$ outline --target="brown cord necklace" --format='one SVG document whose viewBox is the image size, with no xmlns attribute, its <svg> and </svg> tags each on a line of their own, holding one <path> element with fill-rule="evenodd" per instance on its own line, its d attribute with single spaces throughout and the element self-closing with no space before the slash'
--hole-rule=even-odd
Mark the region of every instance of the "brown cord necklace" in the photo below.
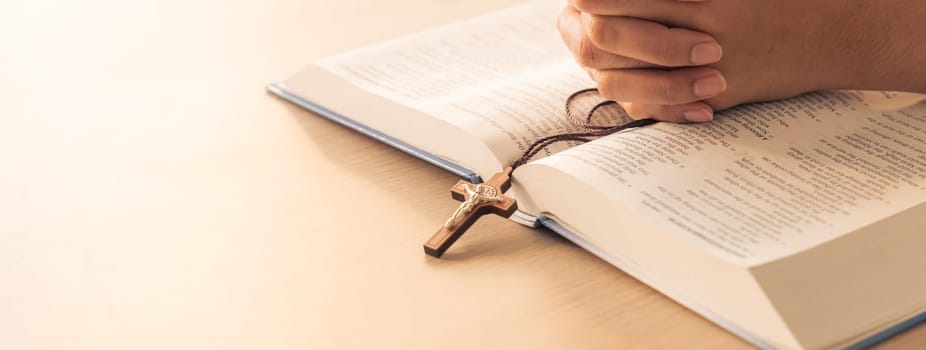
<svg viewBox="0 0 926 350">
<path fill-rule="evenodd" d="M 493 175 L 487 182 L 476 184 L 461 180 L 451 188 L 451 194 L 454 199 L 462 202 L 453 214 L 424 245 L 425 254 L 438 258 L 480 217 L 487 214 L 493 214 L 508 218 L 518 209 L 516 199 L 503 194 L 510 188 L 512 171 L 527 163 L 538 153 L 552 144 L 565 141 L 586 142 L 627 129 L 646 126 L 658 122 L 651 118 L 636 120 L 625 124 L 609 125 L 595 125 L 592 120 L 596 112 L 605 107 L 618 104 L 613 101 L 600 102 L 591 108 L 584 119 L 577 119 L 572 112 L 571 106 L 576 98 L 585 94 L 598 93 L 597 89 L 592 88 L 578 91 L 570 95 L 565 102 L 565 115 L 570 122 L 585 130 L 581 132 L 558 134 L 539 139 L 529 146 L 522 156 L 500 172 Z"/>
</svg>

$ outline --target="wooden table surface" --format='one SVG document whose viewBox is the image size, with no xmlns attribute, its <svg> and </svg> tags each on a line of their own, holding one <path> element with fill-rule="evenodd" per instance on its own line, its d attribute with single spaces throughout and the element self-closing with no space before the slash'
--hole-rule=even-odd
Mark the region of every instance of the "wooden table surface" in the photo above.
<svg viewBox="0 0 926 350">
<path fill-rule="evenodd" d="M 494 9 L 513 0 L 306 0 L 222 1 L 10 0 L 0 5 L 0 349 L 257 349 L 608 348 L 743 348 L 747 344 L 558 236 L 497 219 L 483 220 L 440 261 L 423 256 L 421 244 L 457 205 L 447 195 L 455 177 L 265 94 L 264 85 L 290 75 L 315 58 Z M 921 327 L 889 342 L 888 348 L 926 347 L 926 328 Z"/>
</svg>

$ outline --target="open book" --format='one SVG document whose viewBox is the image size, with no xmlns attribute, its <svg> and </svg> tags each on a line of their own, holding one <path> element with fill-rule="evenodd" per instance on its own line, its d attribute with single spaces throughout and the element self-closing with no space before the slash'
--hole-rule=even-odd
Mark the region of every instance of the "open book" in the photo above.
<svg viewBox="0 0 926 350">
<path fill-rule="evenodd" d="M 628 130 L 583 144 L 557 144 L 514 172 L 511 195 L 518 199 L 520 210 L 512 219 L 525 224 L 548 227 L 734 333 L 763 348 L 827 348 L 870 345 L 926 319 L 926 221 L 926 106 L 921 95 L 881 92 L 836 91 L 815 93 L 779 102 L 746 105 L 718 113 L 715 122 L 697 125 L 658 124 Z M 453 25 L 317 61 L 288 80 L 269 86 L 273 93 L 473 181 L 489 176 L 518 158 L 535 139 L 554 134 L 579 131 L 562 116 L 564 99 L 577 90 L 595 86 L 560 42 L 554 24 L 559 1 L 551 0 L 528 3 Z"/>
</svg>

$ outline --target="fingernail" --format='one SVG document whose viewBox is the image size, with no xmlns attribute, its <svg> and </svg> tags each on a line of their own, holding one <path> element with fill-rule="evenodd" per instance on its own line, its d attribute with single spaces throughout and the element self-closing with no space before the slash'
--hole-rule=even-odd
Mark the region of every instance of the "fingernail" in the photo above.
<svg viewBox="0 0 926 350">
<path fill-rule="evenodd" d="M 690 122 L 700 123 L 712 121 L 714 115 L 710 112 L 702 109 L 696 109 L 694 110 L 686 111 L 683 115 L 686 120 Z"/>
<path fill-rule="evenodd" d="M 691 64 L 700 65 L 708 64 L 718 62 L 722 57 L 722 48 L 717 43 L 711 42 L 706 42 L 695 45 L 691 50 L 690 57 Z"/>
<path fill-rule="evenodd" d="M 718 74 L 705 77 L 699 79 L 695 82 L 693 87 L 694 93 L 697 97 L 710 97 L 715 96 L 723 92 L 726 88 L 726 83 L 724 78 Z"/>
</svg>

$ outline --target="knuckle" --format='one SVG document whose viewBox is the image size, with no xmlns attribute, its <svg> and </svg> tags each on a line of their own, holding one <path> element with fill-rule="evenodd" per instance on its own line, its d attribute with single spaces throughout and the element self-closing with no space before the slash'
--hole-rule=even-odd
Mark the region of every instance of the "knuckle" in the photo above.
<svg viewBox="0 0 926 350">
<path fill-rule="evenodd" d="M 678 55 L 676 53 L 677 49 L 673 42 L 669 40 L 659 40 L 656 45 L 655 54 L 655 59 L 657 59 L 659 64 L 666 66 L 671 66 L 673 67 L 686 64 L 684 62 L 680 62 L 677 58 Z"/>
<path fill-rule="evenodd" d="M 609 43 L 613 40 L 613 33 L 612 26 L 605 17 L 592 15 L 588 22 L 587 34 L 590 40 L 595 44 L 599 46 L 607 45 Z"/>
<path fill-rule="evenodd" d="M 658 93 L 662 103 L 673 104 L 688 102 L 689 97 L 687 84 L 687 80 L 681 78 L 675 75 L 660 80 L 658 86 Z"/>
<path fill-rule="evenodd" d="M 652 36 L 655 40 L 650 40 L 646 42 L 645 53 L 647 60 L 655 64 L 668 67 L 676 67 L 689 65 L 689 42 L 691 39 L 687 30 L 682 30 L 675 28 L 660 28 L 658 33 L 654 32 Z"/>
<path fill-rule="evenodd" d="M 659 88 L 659 96 L 662 102 L 667 103 L 671 103 L 675 101 L 674 97 L 677 95 L 676 90 L 675 83 L 670 79 L 664 79 L 660 81 Z"/>
<path fill-rule="evenodd" d="M 590 40 L 583 38 L 579 43 L 577 47 L 576 57 L 578 62 L 580 65 L 592 68 L 602 68 L 598 66 L 600 63 L 600 54 L 597 48 Z"/>
<path fill-rule="evenodd" d="M 625 91 L 622 85 L 623 80 L 616 74 L 601 74 L 596 82 L 601 96 L 609 100 L 619 101 L 624 100 Z"/>
<path fill-rule="evenodd" d="M 668 121 L 681 121 L 685 119 L 681 115 L 680 110 L 670 105 L 659 105 L 657 109 L 652 114 L 652 118 L 659 120 Z"/>
<path fill-rule="evenodd" d="M 632 103 L 622 103 L 621 105 L 626 114 L 632 119 L 636 120 L 651 117 L 642 104 Z"/>
</svg>

